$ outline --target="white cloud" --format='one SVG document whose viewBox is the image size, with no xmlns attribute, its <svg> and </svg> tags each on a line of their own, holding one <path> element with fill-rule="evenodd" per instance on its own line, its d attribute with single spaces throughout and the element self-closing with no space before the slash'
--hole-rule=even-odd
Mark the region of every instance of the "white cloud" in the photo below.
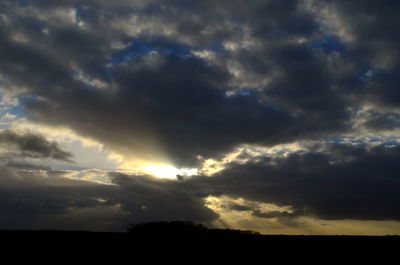
<svg viewBox="0 0 400 265">
<path fill-rule="evenodd" d="M 111 179 L 108 174 L 109 174 L 109 171 L 102 170 L 98 169 L 90 169 L 86 170 L 74 170 L 64 171 L 64 177 L 72 179 L 86 181 L 107 185 L 114 185 Z"/>
</svg>

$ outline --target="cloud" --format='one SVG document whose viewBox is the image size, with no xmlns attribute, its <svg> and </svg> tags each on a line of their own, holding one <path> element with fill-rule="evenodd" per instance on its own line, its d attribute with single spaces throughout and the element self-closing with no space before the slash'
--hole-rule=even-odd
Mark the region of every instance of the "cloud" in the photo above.
<svg viewBox="0 0 400 265">
<path fill-rule="evenodd" d="M 0 223 L 3 229 L 53 229 L 115 231 L 124 231 L 127 224 L 132 222 L 136 223 L 154 220 L 184 220 L 207 221 L 214 220 L 218 216 L 212 211 L 204 206 L 201 200 L 188 191 L 180 189 L 179 182 L 173 181 L 162 181 L 146 176 L 126 175 L 119 173 L 111 173 L 114 185 L 106 185 L 82 180 L 66 178 L 68 172 L 47 170 L 35 171 L 11 171 L 3 166 L 0 170 L 1 197 L 0 210 Z"/>
<path fill-rule="evenodd" d="M 362 20 L 369 11 L 374 21 L 386 14 L 389 9 L 380 6 L 372 9 L 373 2 L 362 3 L 354 16 L 348 15 L 348 4 L 305 1 L 293 1 L 286 3 L 252 1 L 244 7 L 241 2 L 207 1 L 189 6 L 183 1 L 167 1 L 159 7 L 157 2 L 79 2 L 61 2 L 56 5 L 46 1 L 13 6 L 6 0 L 5 8 L 11 11 L 2 18 L 8 22 L 1 27 L 3 58 L 0 67 L 1 73 L 26 90 L 24 103 L 34 120 L 54 125 L 68 126 L 85 136 L 89 136 L 126 155 L 169 160 L 177 165 L 186 166 L 198 163 L 196 157 L 216 158 L 242 144 L 251 143 L 270 145 L 310 137 L 348 133 L 352 113 L 348 110 L 380 99 L 382 104 L 395 104 L 392 88 L 397 84 L 391 68 L 375 72 L 367 83 L 362 77 L 368 68 L 379 67 L 375 62 L 364 62 L 365 54 L 374 52 L 372 43 L 364 42 L 368 27 L 353 17 Z M 354 41 L 350 43 L 338 33 L 337 25 L 347 25 Z M 191 51 L 214 53 L 212 61 Z M 385 45 L 397 43 L 395 38 L 383 38 Z M 130 27 L 141 28 L 137 32 L 126 31 Z M 209 12 L 207 16 L 202 11 L 205 6 Z M 25 37 L 25 41 L 17 40 L 20 35 Z M 336 22 L 331 19 L 336 14 Z"/>
<path fill-rule="evenodd" d="M 332 30 L 334 34 L 341 36 L 346 43 L 347 54 L 357 67 L 359 77 L 366 74 L 365 78 L 349 80 L 344 84 L 347 92 L 349 93 L 353 92 L 363 100 L 384 106 L 398 106 L 397 93 L 395 88 L 398 81 L 395 74 L 398 70 L 399 65 L 398 54 L 398 50 L 394 47 L 398 46 L 400 40 L 395 33 L 400 24 L 395 11 L 399 5 L 394 1 L 388 0 L 380 3 L 379 5 L 373 1 L 365 1 L 356 4 L 357 8 L 353 3 L 347 3 L 340 1 L 314 1 L 315 12 L 322 14 L 322 23 Z"/>
<path fill-rule="evenodd" d="M 195 162 L 198 155 L 207 156 L 214 156 L 230 149 L 240 142 L 251 142 L 263 140 L 265 137 L 279 134 L 290 124 L 292 119 L 289 114 L 258 102 L 257 97 L 253 95 L 226 97 L 217 85 L 226 79 L 226 74 L 215 68 L 208 66 L 200 60 L 193 58 L 171 58 L 160 55 L 149 55 L 156 60 L 162 60 L 155 65 L 148 65 L 145 59 L 117 67 L 114 78 L 120 86 L 118 91 L 109 99 L 95 91 L 77 91 L 68 95 L 69 99 L 58 103 L 54 106 L 45 102 L 32 102 L 29 106 L 31 111 L 42 121 L 55 123 L 60 121 L 73 127 L 83 134 L 87 134 L 120 150 L 127 145 L 132 147 L 134 152 L 143 152 L 144 157 L 149 152 L 148 148 L 157 144 L 179 164 L 189 164 Z M 113 128 L 112 131 L 106 130 L 107 127 Z M 274 128 L 268 125 L 274 123 Z M 262 119 L 264 124 L 259 123 Z"/>
<path fill-rule="evenodd" d="M 60 195 L 50 192 L 44 200 L 61 201 L 54 213 L 57 218 L 64 216 L 78 227 L 81 222 L 79 216 L 96 216 L 114 224 L 128 220 L 177 219 L 214 220 L 217 215 L 203 205 L 206 195 L 240 197 L 246 200 L 293 206 L 292 212 L 263 211 L 253 205 L 234 203 L 226 208 L 258 217 L 291 219 L 310 214 L 326 219 L 397 220 L 395 191 L 398 181 L 395 175 L 398 146 L 399 69 L 397 2 L 392 0 L 355 2 L 302 0 L 286 1 L 244 1 L 228 0 L 187 2 L 179 0 L 155 1 L 94 1 L 90 0 L 56 1 L 41 0 L 17 2 L 6 0 L 0 2 L 0 87 L 3 94 L 1 126 L 12 129 L 0 131 L 0 145 L 5 168 L 13 169 L 14 175 L 29 174 L 40 183 L 37 194 L 33 189 L 30 202 L 46 189 L 53 190 L 39 174 L 58 175 L 54 181 L 60 184 Z M 105 152 L 92 157 L 77 144 L 69 144 L 78 157 L 84 170 L 56 172 L 42 165 L 30 161 L 50 159 L 71 162 L 72 153 L 63 149 L 60 143 L 53 142 L 37 134 L 16 131 L 22 120 L 37 127 L 60 128 L 79 139 L 89 139 Z M 197 168 L 197 172 L 208 172 L 208 176 L 185 177 L 182 181 L 160 181 L 144 175 L 125 174 L 103 170 L 117 168 L 119 164 L 141 167 L 137 161 L 166 165 L 173 168 Z M 88 193 L 73 204 L 73 189 Z M 10 198 L 18 198 L 21 188 L 9 192 Z M 92 181 L 91 187 L 78 185 L 83 180 Z M 32 214 L 40 206 L 33 203 Z"/>
<path fill-rule="evenodd" d="M 233 163 L 226 169 L 205 180 L 213 191 L 231 196 L 280 205 L 290 205 L 294 211 L 294 216 L 305 215 L 310 215 L 329 220 L 348 219 L 371 220 L 399 220 L 397 208 L 399 202 L 396 194 L 399 187 L 399 181 L 397 175 L 397 161 L 400 149 L 396 147 L 389 147 L 379 146 L 373 147 L 329 144 L 319 151 L 309 152 L 295 152 L 284 157 L 266 158 L 256 161 L 250 161 L 244 164 Z M 258 211 L 255 211 L 256 216 L 265 216 Z M 268 217 L 272 214 L 267 212 Z"/>
<path fill-rule="evenodd" d="M 368 114 L 368 118 L 364 124 L 366 127 L 377 130 L 393 130 L 399 127 L 399 114 L 394 112 L 390 113 L 369 112 Z"/>
<path fill-rule="evenodd" d="M 51 167 L 43 165 L 39 165 L 33 164 L 27 162 L 15 161 L 10 161 L 3 165 L 7 168 L 15 169 L 20 170 L 41 170 L 50 171 L 51 169 Z"/>
<path fill-rule="evenodd" d="M 100 227 L 102 221 L 107 222 L 111 221 L 117 226 L 117 219 L 125 215 L 114 202 L 108 202 L 106 194 L 111 190 L 106 186 L 101 186 L 88 182 L 84 182 L 69 180 L 62 177 L 62 174 L 50 171 L 40 171 L 12 172 L 5 168 L 1 168 L 0 176 L 1 186 L 1 206 L 0 221 L 2 228 L 11 229 L 93 229 Z M 97 216 L 98 220 L 90 224 L 91 212 L 101 209 L 103 210 L 103 217 Z M 107 211 L 114 207 L 116 214 L 110 215 Z M 112 229 L 105 225 L 102 229 Z M 105 201 L 100 200 L 99 198 L 105 198 Z"/>
<path fill-rule="evenodd" d="M 19 133 L 15 131 L 9 130 L 0 131 L 0 146 L 2 149 L 2 156 L 8 156 L 12 158 L 49 158 L 71 162 L 70 158 L 72 157 L 72 154 L 66 151 L 62 150 L 60 146 L 55 142 L 51 142 L 47 140 L 42 136 L 37 134 L 25 133 Z"/>
</svg>

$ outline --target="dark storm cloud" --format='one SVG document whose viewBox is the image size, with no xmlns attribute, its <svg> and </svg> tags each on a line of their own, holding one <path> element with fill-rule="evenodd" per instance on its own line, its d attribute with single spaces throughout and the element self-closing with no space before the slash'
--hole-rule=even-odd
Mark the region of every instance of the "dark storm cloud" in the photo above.
<svg viewBox="0 0 400 265">
<path fill-rule="evenodd" d="M 160 181 L 144 176 L 130 176 L 116 173 L 112 176 L 116 185 L 104 185 L 83 181 L 63 178 L 67 172 L 13 172 L 1 167 L 0 172 L 0 224 L 3 229 L 51 229 L 123 231 L 128 223 L 135 223 L 156 220 L 162 220 L 166 221 L 177 220 L 211 221 L 218 216 L 205 206 L 200 199 L 192 195 L 192 192 L 180 189 L 179 183 L 174 181 Z"/>
<path fill-rule="evenodd" d="M 164 38 L 156 43 L 152 41 L 146 44 L 151 52 L 161 45 L 167 53 L 152 57 L 159 62 L 150 63 L 140 57 L 132 62 L 106 69 L 107 57 L 112 57 L 110 46 L 112 39 L 95 31 L 84 31 L 70 25 L 49 24 L 50 32 L 46 38 L 40 30 L 46 26 L 30 29 L 43 36 L 34 40 L 37 45 L 50 48 L 45 50 L 28 44 L 15 43 L 5 36 L 2 46 L 5 54 L 1 68 L 4 75 L 9 76 L 22 86 L 28 86 L 33 94 L 42 97 L 38 100 L 30 99 L 26 101 L 35 118 L 45 122 L 69 125 L 82 133 L 96 138 L 118 149 L 129 146 L 146 156 L 146 152 L 155 152 L 142 147 L 145 142 L 149 147 L 156 139 L 172 160 L 179 164 L 193 164 L 197 155 L 216 156 L 231 149 L 238 144 L 246 142 L 256 142 L 285 131 L 292 119 L 287 112 L 259 102 L 256 94 L 226 98 L 224 88 L 229 80 L 229 75 L 224 69 L 220 69 L 192 56 L 181 55 L 186 46 Z M 65 63 L 77 64 L 80 69 L 93 78 L 106 82 L 107 88 L 116 87 L 117 91 L 111 96 L 89 87 L 74 79 L 74 74 Z M 25 31 L 35 17 L 21 19 L 13 18 L 16 24 Z M 132 45 L 140 42 L 133 40 Z M 148 135 L 153 136 L 146 141 Z M 110 132 L 107 128 L 114 128 Z"/>
<path fill-rule="evenodd" d="M 400 42 L 397 32 L 400 25 L 400 20 L 397 14 L 400 9 L 399 2 L 391 0 L 386 0 L 378 2 L 369 0 L 360 2 L 350 1 L 314 1 L 319 5 L 331 8 L 331 12 L 339 18 L 341 25 L 341 30 L 346 32 L 351 41 L 347 42 L 346 46 L 349 58 L 357 67 L 359 77 L 367 73 L 367 75 L 357 81 L 349 79 L 343 84 L 348 94 L 354 92 L 358 97 L 367 101 L 379 104 L 384 107 L 393 106 L 398 107 L 400 101 L 397 87 L 399 83 L 399 79 L 397 74 L 400 66 L 398 46 Z"/>
<path fill-rule="evenodd" d="M 113 182 L 121 187 L 121 191 L 120 200 L 126 210 L 132 213 L 132 220 L 139 222 L 154 220 L 188 220 L 211 221 L 219 216 L 208 208 L 204 206 L 204 202 L 200 198 L 196 196 L 193 189 L 175 181 L 162 181 L 144 176 L 135 176 L 118 173 L 112 173 Z"/>
<path fill-rule="evenodd" d="M 228 151 L 237 144 L 243 142 L 256 142 L 281 133 L 293 122 L 289 114 L 259 102 L 256 95 L 226 97 L 220 86 L 227 79 L 227 74 L 216 68 L 207 65 L 202 61 L 196 58 L 168 57 L 158 54 L 154 59 L 163 60 L 155 65 L 147 65 L 144 59 L 116 67 L 113 80 L 121 86 L 110 99 L 96 91 L 81 90 L 63 95 L 63 100 L 56 105 L 49 104 L 39 101 L 30 103 L 30 110 L 44 121 L 59 122 L 77 127 L 80 132 L 94 136 L 99 139 L 115 146 L 123 146 L 131 142 L 132 146 L 152 135 L 178 164 L 189 164 L 195 160 L 197 155 L 209 157 Z M 104 131 L 107 126 L 113 130 Z"/>
<path fill-rule="evenodd" d="M 46 123 L 67 125 L 81 133 L 92 137 L 119 151 L 140 153 L 144 158 L 153 156 L 157 149 L 162 150 L 178 165 L 192 165 L 198 155 L 205 157 L 216 157 L 243 143 L 274 144 L 297 139 L 344 132 L 351 128 L 349 107 L 356 107 L 359 102 L 353 88 L 348 94 L 344 89 L 354 80 L 358 93 L 372 93 L 386 102 L 397 101 L 393 91 L 397 79 L 374 76 L 374 82 L 365 82 L 362 76 L 369 65 L 361 59 L 373 49 L 364 43 L 364 26 L 350 18 L 346 21 L 349 28 L 357 28 L 356 41 L 351 45 L 330 33 L 321 30 L 321 22 L 314 13 L 304 7 L 304 1 L 279 2 L 275 1 L 251 1 L 245 5 L 240 1 L 209 1 L 188 5 L 183 1 L 154 2 L 130 4 L 125 0 L 113 3 L 89 1 L 61 2 L 57 5 L 48 1 L 29 2 L 30 11 L 6 1 L 5 7 L 11 11 L 1 18 L 6 22 L 1 27 L 2 74 L 20 86 L 28 88 L 25 101 L 34 118 Z M 236 79 L 245 80 L 250 75 L 254 84 L 263 78 L 270 78 L 269 82 L 249 90 L 245 87 L 232 87 Z M 386 11 L 386 7 L 370 9 L 371 1 L 357 9 L 355 18 L 376 9 L 373 14 L 377 21 Z M 193 55 L 192 49 L 207 49 L 217 54 L 217 61 L 213 63 Z M 239 44 L 247 41 L 257 44 L 251 49 L 227 50 L 223 46 L 228 42 Z M 49 19 L 53 8 L 62 8 L 63 19 Z M 234 76 L 228 66 L 233 64 L 241 66 L 240 76 Z M 346 6 L 338 2 L 336 11 L 348 18 Z M 229 97 L 225 94 L 231 89 L 246 91 Z M 29 40 L 17 42 L 15 33 L 23 34 Z M 128 27 L 138 28 L 137 36 L 130 36 Z M 382 42 L 389 43 L 397 39 L 385 38 Z M 129 24 L 133 15 L 137 20 L 136 24 Z M 202 11 L 207 7 L 207 15 Z M 78 26 L 80 21 L 86 26 Z M 384 28 L 380 23 L 376 28 Z"/>
<path fill-rule="evenodd" d="M 400 203 L 398 192 L 400 188 L 400 181 L 397 173 L 399 169 L 400 147 L 389 148 L 381 146 L 371 148 L 360 146 L 354 146 L 328 145 L 320 152 L 293 153 L 283 158 L 269 158 L 256 162 L 250 161 L 244 164 L 233 164 L 207 181 L 213 189 L 227 195 L 242 197 L 246 199 L 260 201 L 282 205 L 292 205 L 295 214 L 286 214 L 291 216 L 312 214 L 324 219 L 398 220 Z M 271 217 L 275 214 L 255 212 L 256 216 Z"/>
<path fill-rule="evenodd" d="M 2 152 L 2 156 L 8 156 L 18 158 L 50 158 L 67 161 L 71 162 L 70 158 L 72 157 L 72 154 L 68 152 L 63 150 L 55 141 L 51 142 L 47 140 L 42 136 L 37 134 L 25 133 L 17 133 L 13 131 L 9 130 L 5 130 L 0 132 L 0 146 L 7 150 Z"/>
<path fill-rule="evenodd" d="M 323 3 L 334 8 L 333 12 L 336 12 L 344 23 L 347 31 L 355 38 L 355 42 L 350 44 L 352 48 L 356 48 L 360 52 L 364 52 L 363 57 L 359 60 L 371 60 L 372 62 L 376 60 L 379 54 L 389 53 L 393 55 L 392 52 L 398 53 L 394 47 L 399 43 L 400 39 L 396 33 L 400 24 L 400 20 L 396 14 L 400 7 L 398 2 L 393 0 L 386 0 L 378 2 L 370 0 L 366 1 L 359 2 L 347 1 L 320 1 Z"/>
<path fill-rule="evenodd" d="M 321 131 L 346 131 L 346 124 L 349 118 L 349 114 L 346 109 L 348 102 L 344 96 L 335 92 L 332 86 L 335 82 L 331 76 L 329 66 L 326 57 L 320 55 L 307 45 L 281 45 L 273 50 L 266 50 L 265 54 L 272 52 L 273 65 L 277 65 L 282 72 L 280 78 L 276 78 L 265 88 L 264 93 L 266 98 L 283 106 L 289 109 L 298 115 L 300 126 L 298 130 L 300 134 L 304 133 L 309 134 L 321 134 Z"/>
<path fill-rule="evenodd" d="M 400 124 L 400 118 L 399 114 L 395 113 L 381 113 L 371 112 L 373 113 L 368 113 L 368 118 L 364 125 L 370 128 L 378 130 L 386 129 L 387 130 L 391 130 L 397 128 L 399 128 Z"/>
<path fill-rule="evenodd" d="M 99 196 L 103 191 L 94 184 L 83 182 L 79 182 L 61 178 L 56 174 L 40 172 L 14 172 L 10 171 L 5 168 L 1 168 L 0 171 L 1 206 L 0 221 L 2 228 L 10 229 L 17 228 L 15 229 L 27 228 L 46 229 L 52 226 L 63 228 L 68 225 L 68 221 L 62 221 L 60 215 L 68 213 L 68 208 L 72 206 L 76 200 L 81 200 L 81 197 L 90 196 Z M 86 224 L 81 224 L 82 228 Z"/>
<path fill-rule="evenodd" d="M 146 58 L 142 59 L 139 51 L 139 58 L 124 65 L 113 65 L 110 70 L 105 69 L 106 57 L 113 57 L 110 47 L 113 36 L 103 35 L 95 30 L 85 31 L 70 25 L 47 24 L 36 22 L 39 26 L 28 31 L 37 31 L 43 37 L 35 39 L 35 43 L 50 48 L 45 50 L 26 44 L 16 44 L 9 38 L 5 38 L 3 47 L 5 55 L 1 71 L 21 82 L 28 82 L 33 94 L 39 95 L 49 102 L 49 106 L 45 106 L 46 102 L 38 101 L 27 101 L 36 118 L 46 122 L 68 125 L 85 134 L 92 136 L 117 148 L 131 145 L 133 149 L 143 150 L 139 143 L 149 134 L 153 136 L 177 164 L 192 164 L 196 156 L 215 157 L 242 143 L 268 142 L 271 137 L 276 141 L 311 129 L 303 120 L 305 116 L 296 121 L 290 114 L 296 108 L 310 108 L 314 110 L 324 99 L 327 112 L 341 113 L 342 105 L 337 102 L 324 81 L 326 73 L 319 74 L 320 62 L 316 62 L 309 50 L 292 46 L 275 47 L 252 53 L 252 58 L 269 57 L 265 54 L 275 54 L 270 63 L 242 60 L 252 71 L 268 74 L 268 69 L 284 66 L 286 74 L 275 86 L 282 100 L 281 106 L 272 106 L 267 102 L 261 102 L 256 92 L 246 95 L 239 95 L 229 98 L 225 96 L 226 87 L 232 76 L 225 69 L 213 66 L 202 60 L 176 53 L 153 56 L 162 61 L 149 66 Z M 261 19 L 261 10 L 269 10 L 270 14 L 286 13 L 296 21 L 305 20 L 303 24 L 311 24 L 311 18 L 297 13 L 295 4 L 284 5 L 269 2 L 261 7 L 249 5 L 243 12 L 238 3 L 234 3 L 225 18 L 228 22 L 237 17 L 241 20 L 256 12 L 251 21 L 244 21 L 245 25 L 256 26 Z M 74 79 L 72 72 L 64 62 L 76 63 L 87 75 L 105 82 L 107 87 L 115 87 L 119 91 L 109 99 L 110 95 L 91 89 Z M 182 52 L 191 48 L 187 43 L 180 44 L 162 37 L 158 42 L 151 41 L 146 44 L 150 52 L 160 46 L 170 50 Z M 190 39 L 195 36 L 202 36 L 211 42 L 229 40 L 234 34 L 233 29 L 221 39 L 191 31 L 181 33 L 181 25 L 188 22 L 176 20 L 176 34 Z M 177 2 L 165 11 L 152 10 L 168 18 L 172 12 L 184 12 L 188 7 Z M 13 19 L 23 32 L 37 18 Z M 276 30 L 276 15 L 261 24 L 268 30 Z M 198 9 L 193 9 L 194 14 L 208 27 L 213 24 Z M 317 84 L 299 83 L 308 72 L 313 72 Z M 294 31 L 286 21 L 281 31 L 284 36 Z M 223 3 L 216 3 L 211 12 L 221 15 Z M 310 124 L 327 118 L 323 109 L 317 118 L 311 119 Z M 310 27 L 300 28 L 297 33 L 301 35 L 310 35 Z M 46 26 L 51 30 L 48 37 L 39 31 Z M 328 126 L 333 127 L 339 125 L 332 120 Z M 304 64 L 310 67 L 299 72 Z M 273 92 L 265 97 L 274 98 Z M 140 41 L 133 39 L 132 46 Z M 293 80 L 295 87 L 286 80 Z M 17 71 L 12 65 L 19 65 Z M 112 127 L 112 133 L 105 130 Z M 257 37 L 261 29 L 256 29 Z M 314 96 L 310 100 L 306 94 Z M 93 22 L 91 17 L 87 22 Z"/>
</svg>

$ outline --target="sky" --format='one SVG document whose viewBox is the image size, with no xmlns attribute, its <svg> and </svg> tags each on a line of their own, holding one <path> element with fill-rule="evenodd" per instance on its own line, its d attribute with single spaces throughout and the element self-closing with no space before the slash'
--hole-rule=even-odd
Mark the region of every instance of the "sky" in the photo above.
<svg viewBox="0 0 400 265">
<path fill-rule="evenodd" d="M 376 235 L 400 234 L 400 73 L 399 1 L 279 0 L 113 0 L 1 0 L 0 5 L 0 229 L 50 229 L 106 231 L 124 231 L 127 224 L 154 221 L 191 220 L 211 227 L 255 230 L 267 234 L 331 234 Z"/>
</svg>

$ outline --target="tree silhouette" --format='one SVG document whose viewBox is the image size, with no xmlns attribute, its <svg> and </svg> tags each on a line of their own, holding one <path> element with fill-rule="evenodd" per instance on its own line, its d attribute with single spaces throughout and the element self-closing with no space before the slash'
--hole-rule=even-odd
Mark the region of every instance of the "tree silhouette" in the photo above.
<svg viewBox="0 0 400 265">
<path fill-rule="evenodd" d="M 134 224 L 129 224 L 127 227 L 127 231 L 135 235 L 146 236 L 196 236 L 207 235 L 208 231 L 208 228 L 201 224 L 199 224 L 189 221 L 179 221 L 165 222 L 161 221 L 159 222 L 153 222 Z"/>
<path fill-rule="evenodd" d="M 252 236 L 261 235 L 258 232 L 250 230 L 221 229 L 210 229 L 205 226 L 201 224 L 190 221 L 175 221 L 167 222 L 161 221 L 159 222 L 153 222 L 133 224 L 128 224 L 127 231 L 133 235 L 142 236 L 192 236 L 223 237 L 246 236 Z"/>
</svg>

